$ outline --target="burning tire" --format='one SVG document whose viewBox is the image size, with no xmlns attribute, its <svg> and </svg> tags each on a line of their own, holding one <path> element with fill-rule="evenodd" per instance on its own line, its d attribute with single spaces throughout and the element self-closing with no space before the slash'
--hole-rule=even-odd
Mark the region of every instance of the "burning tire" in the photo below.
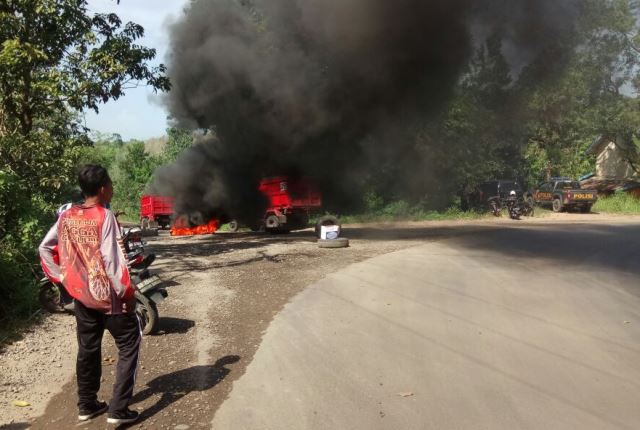
<svg viewBox="0 0 640 430">
<path fill-rule="evenodd" d="M 316 237 L 320 238 L 321 230 L 321 226 L 333 226 L 335 225 L 339 227 L 338 232 L 339 237 L 341 230 L 341 224 L 337 217 L 331 215 L 327 215 L 319 218 L 316 223 L 315 227 L 315 231 Z"/>
<path fill-rule="evenodd" d="M 344 248 L 349 246 L 349 240 L 346 238 L 336 238 L 338 239 L 327 240 L 319 239 L 318 242 L 318 247 L 321 248 Z"/>
<path fill-rule="evenodd" d="M 198 212 L 193 212 L 189 214 L 189 223 L 191 227 L 195 226 L 199 226 L 205 224 L 204 216 L 201 212 L 197 211 Z"/>
<path fill-rule="evenodd" d="M 135 312 L 138 317 L 143 335 L 155 334 L 157 331 L 159 323 L 159 316 L 156 304 L 141 293 L 137 292 L 135 293 L 136 303 L 136 307 Z"/>
</svg>

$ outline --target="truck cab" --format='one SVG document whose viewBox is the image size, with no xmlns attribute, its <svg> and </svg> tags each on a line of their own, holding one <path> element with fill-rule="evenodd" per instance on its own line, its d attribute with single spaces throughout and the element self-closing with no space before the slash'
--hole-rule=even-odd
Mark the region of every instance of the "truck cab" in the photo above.
<svg viewBox="0 0 640 430">
<path fill-rule="evenodd" d="M 288 232 L 292 230 L 304 229 L 308 227 L 311 214 L 319 211 L 322 206 L 322 196 L 320 191 L 313 181 L 307 178 L 292 178 L 283 176 L 263 178 L 259 185 L 259 191 L 266 197 L 268 204 L 264 217 L 253 229 L 264 229 L 270 232 Z M 324 216 L 319 218 L 316 224 L 316 234 L 322 225 L 340 225 L 339 220 L 332 216 Z"/>
<path fill-rule="evenodd" d="M 519 198 L 524 194 L 518 181 L 513 179 L 498 179 L 483 182 L 461 196 L 461 203 L 462 209 L 466 211 L 471 209 L 480 210 L 490 209 L 494 211 L 498 210 L 503 207 L 505 202 L 509 197 L 513 190 Z"/>
<path fill-rule="evenodd" d="M 580 183 L 569 178 L 562 178 L 553 178 L 549 181 L 543 182 L 527 197 L 530 204 L 536 204 L 542 206 L 548 206 L 552 208 L 554 212 L 561 212 L 567 210 L 578 210 L 584 213 L 590 212 L 593 205 L 597 199 L 597 190 L 585 190 L 581 188 Z"/>
</svg>

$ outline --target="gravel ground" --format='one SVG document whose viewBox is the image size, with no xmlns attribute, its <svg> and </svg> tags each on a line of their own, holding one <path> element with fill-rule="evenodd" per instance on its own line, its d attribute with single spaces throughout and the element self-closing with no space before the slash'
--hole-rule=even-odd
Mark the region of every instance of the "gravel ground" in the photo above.
<svg viewBox="0 0 640 430">
<path fill-rule="evenodd" d="M 22 340 L 16 342 L 0 353 L 0 425 L 28 420 L 43 413 L 47 403 L 53 396 L 61 392 L 62 387 L 74 373 L 75 363 L 73 359 L 77 349 L 74 333 L 75 323 L 74 318 L 64 315 L 51 315 L 25 333 Z M 26 407 L 13 407 L 13 401 L 27 401 L 30 405 Z"/>
<path fill-rule="evenodd" d="M 186 238 L 173 238 L 164 233 L 148 240 L 148 251 L 158 254 L 154 269 L 168 284 L 169 298 L 158 307 L 161 317 L 160 334 L 144 338 L 133 408 L 141 411 L 142 419 L 134 428 L 158 428 L 181 429 L 209 428 L 214 413 L 230 392 L 233 381 L 240 377 L 251 360 L 272 318 L 301 290 L 331 272 L 374 256 L 402 249 L 431 240 L 437 240 L 489 228 L 527 227 L 550 223 L 605 222 L 609 219 L 619 222 L 638 222 L 638 217 L 571 214 L 553 214 L 543 217 L 515 223 L 505 218 L 458 222 L 426 222 L 372 225 L 352 225 L 345 229 L 344 236 L 351 238 L 351 247 L 343 249 L 318 249 L 310 230 L 277 236 L 247 233 L 228 233 Z M 63 429 L 77 425 L 74 372 L 75 338 L 75 322 L 70 315 L 53 315 L 24 335 L 23 339 L 0 352 L 0 428 L 12 429 L 33 428 Z M 108 401 L 113 381 L 116 351 L 108 333 L 103 344 L 103 386 L 100 396 Z M 103 415 L 79 427 L 86 428 L 105 428 L 105 419 Z M 26 401 L 31 405 L 23 408 L 12 405 L 15 400 Z"/>
</svg>

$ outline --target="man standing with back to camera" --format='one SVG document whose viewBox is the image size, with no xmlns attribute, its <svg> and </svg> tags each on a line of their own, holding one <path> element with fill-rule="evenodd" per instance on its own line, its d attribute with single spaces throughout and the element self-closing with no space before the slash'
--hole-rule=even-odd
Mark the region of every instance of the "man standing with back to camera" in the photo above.
<svg viewBox="0 0 640 430">
<path fill-rule="evenodd" d="M 76 370 L 77 375 L 79 420 L 86 421 L 108 410 L 108 423 L 117 425 L 135 422 L 140 417 L 138 413 L 128 408 L 133 392 L 141 339 L 140 327 L 135 312 L 135 288 L 131 282 L 121 245 L 120 230 L 115 217 L 107 207 L 113 195 L 113 185 L 105 167 L 95 165 L 86 165 L 81 168 L 78 175 L 78 182 L 85 198 L 84 204 L 74 206 L 62 213 L 39 247 L 42 265 L 48 277 L 54 282 L 62 283 L 74 300 L 77 329 L 78 350 Z M 116 379 L 110 405 L 98 400 L 102 368 L 101 357 L 102 336 L 106 328 L 113 337 L 119 352 Z M 59 265 L 55 263 L 54 256 L 57 248 L 59 256 Z"/>
</svg>

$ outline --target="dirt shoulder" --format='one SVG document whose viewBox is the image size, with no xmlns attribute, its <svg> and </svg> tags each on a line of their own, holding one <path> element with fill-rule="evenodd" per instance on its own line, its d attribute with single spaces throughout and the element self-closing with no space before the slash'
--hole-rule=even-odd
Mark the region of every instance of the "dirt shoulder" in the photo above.
<svg viewBox="0 0 640 430">
<path fill-rule="evenodd" d="M 141 411 L 143 419 L 134 428 L 209 428 L 214 413 L 230 392 L 233 381 L 240 377 L 251 360 L 271 320 L 298 292 L 327 274 L 368 258 L 430 241 L 473 233 L 478 230 L 554 223 L 599 222 L 640 222 L 640 217 L 569 214 L 554 214 L 519 223 L 502 218 L 475 221 L 402 223 L 346 226 L 344 236 L 351 238 L 351 247 L 343 249 L 319 249 L 310 231 L 275 236 L 246 233 L 232 234 L 228 233 L 188 238 L 172 238 L 163 232 L 159 237 L 149 238 L 148 251 L 158 254 L 154 269 L 168 282 L 169 299 L 160 305 L 161 329 L 159 335 L 144 338 L 133 408 Z M 0 427 L 5 428 L 69 428 L 77 424 L 74 374 L 75 324 L 72 316 L 57 314 L 0 354 Z M 118 357 L 113 343 L 107 333 L 103 346 L 104 365 L 101 398 L 109 399 L 115 368 L 111 358 Z M 105 417 L 99 417 L 82 428 L 105 428 Z M 25 400 L 33 406 L 19 408 L 11 405 L 12 400 Z"/>
</svg>

